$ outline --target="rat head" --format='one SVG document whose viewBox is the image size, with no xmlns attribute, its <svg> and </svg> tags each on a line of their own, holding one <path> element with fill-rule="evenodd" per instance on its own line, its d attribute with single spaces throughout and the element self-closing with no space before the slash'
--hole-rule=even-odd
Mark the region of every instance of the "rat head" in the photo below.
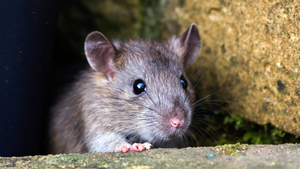
<svg viewBox="0 0 300 169">
<path fill-rule="evenodd" d="M 105 75 L 107 79 L 106 90 L 111 92 L 102 97 L 108 97 L 110 102 L 115 119 L 118 123 L 117 129 L 113 129 L 127 136 L 131 135 L 150 142 L 169 140 L 175 137 L 182 137 L 188 128 L 191 122 L 192 111 L 190 106 L 194 97 L 192 91 L 193 86 L 185 74 L 184 69 L 192 64 L 196 60 L 201 48 L 200 37 L 196 26 L 193 23 L 180 38 L 172 38 L 171 40 L 161 42 L 137 39 L 124 42 L 109 42 L 105 36 L 99 32 L 92 32 L 87 36 L 85 44 L 85 52 L 90 66 L 96 71 Z"/>
</svg>

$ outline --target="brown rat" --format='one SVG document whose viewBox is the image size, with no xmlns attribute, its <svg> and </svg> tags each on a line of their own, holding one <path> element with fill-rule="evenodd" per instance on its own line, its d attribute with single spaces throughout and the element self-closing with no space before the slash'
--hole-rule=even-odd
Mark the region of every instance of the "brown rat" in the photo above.
<svg viewBox="0 0 300 169">
<path fill-rule="evenodd" d="M 139 39 L 122 42 L 117 41 L 112 43 L 100 32 L 93 32 L 88 35 L 85 42 L 85 53 L 91 68 L 84 71 L 79 75 L 78 79 L 60 99 L 51 111 L 52 116 L 50 126 L 50 145 L 51 153 L 73 153 L 122 151 L 126 152 L 130 150 L 140 151 L 154 147 L 186 147 L 185 138 L 192 119 L 192 112 L 191 105 L 194 99 L 192 86 L 185 73 L 184 69 L 189 66 L 196 60 L 201 48 L 200 37 L 196 25 L 192 24 L 181 37 L 160 42 L 156 41 Z"/>
</svg>

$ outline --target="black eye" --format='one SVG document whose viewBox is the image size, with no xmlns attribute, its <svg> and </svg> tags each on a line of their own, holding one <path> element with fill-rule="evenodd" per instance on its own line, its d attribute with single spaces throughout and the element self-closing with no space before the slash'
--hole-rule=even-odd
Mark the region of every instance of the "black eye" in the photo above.
<svg viewBox="0 0 300 169">
<path fill-rule="evenodd" d="M 187 88 L 187 82 L 185 78 L 181 75 L 180 80 L 180 81 L 184 90 L 185 89 Z"/>
<path fill-rule="evenodd" d="M 137 79 L 133 84 L 133 86 L 134 94 L 138 94 L 137 95 L 142 93 L 142 92 L 146 91 L 146 85 L 144 81 L 140 79 Z"/>
</svg>

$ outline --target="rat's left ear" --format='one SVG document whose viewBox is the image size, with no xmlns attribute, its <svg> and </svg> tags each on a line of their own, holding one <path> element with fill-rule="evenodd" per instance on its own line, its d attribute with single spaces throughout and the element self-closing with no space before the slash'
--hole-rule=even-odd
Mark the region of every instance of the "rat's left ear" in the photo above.
<svg viewBox="0 0 300 169">
<path fill-rule="evenodd" d="M 184 61 L 184 67 L 187 67 L 193 64 L 196 60 L 200 52 L 201 46 L 201 39 L 196 25 L 194 23 L 192 24 L 191 24 L 189 28 L 185 31 L 183 35 L 182 35 L 174 41 L 172 42 L 175 48 L 175 52 L 184 57 L 183 59 Z"/>
<path fill-rule="evenodd" d="M 114 78 L 115 69 L 113 61 L 114 60 L 116 56 L 116 52 L 115 48 L 111 43 L 102 33 L 95 31 L 94 31 L 87 36 L 85 43 L 85 53 L 88 61 L 91 67 L 95 70 L 99 72 L 104 74 L 110 81 Z"/>
</svg>

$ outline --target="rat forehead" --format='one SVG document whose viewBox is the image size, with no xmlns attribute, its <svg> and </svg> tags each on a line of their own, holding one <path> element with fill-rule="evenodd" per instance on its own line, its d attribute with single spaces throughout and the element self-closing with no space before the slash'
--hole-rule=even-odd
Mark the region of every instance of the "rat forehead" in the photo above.
<svg viewBox="0 0 300 169">
<path fill-rule="evenodd" d="M 133 67 L 136 68 L 140 67 L 156 69 L 177 69 L 181 69 L 183 66 L 182 62 L 181 57 L 177 56 L 175 52 L 171 50 L 168 42 L 166 41 L 161 42 L 146 40 L 138 39 L 136 40 L 131 40 L 127 42 L 118 42 L 116 46 L 118 55 L 116 61 L 116 66 L 119 70 L 123 70 L 129 67 Z"/>
</svg>

